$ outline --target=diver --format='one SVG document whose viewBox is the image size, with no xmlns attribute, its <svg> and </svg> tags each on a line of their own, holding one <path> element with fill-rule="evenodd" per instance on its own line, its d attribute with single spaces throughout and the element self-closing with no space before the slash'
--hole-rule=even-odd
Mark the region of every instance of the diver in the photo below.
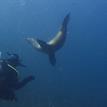
<svg viewBox="0 0 107 107">
<path fill-rule="evenodd" d="M 22 80 L 19 80 L 19 73 L 17 69 L 18 65 L 19 66 L 25 67 L 25 65 L 21 64 L 21 62 L 19 57 L 20 56 L 16 54 L 12 54 L 8 53 L 9 58 L 8 56 L 7 60 L 5 57 L 5 59 L 1 59 L 0 62 L 0 99 L 12 101 L 15 100 L 17 100 L 15 93 L 15 91 L 20 89 L 22 88 L 31 81 L 35 79 L 36 78 L 32 75 L 31 75 L 27 77 Z"/>
</svg>

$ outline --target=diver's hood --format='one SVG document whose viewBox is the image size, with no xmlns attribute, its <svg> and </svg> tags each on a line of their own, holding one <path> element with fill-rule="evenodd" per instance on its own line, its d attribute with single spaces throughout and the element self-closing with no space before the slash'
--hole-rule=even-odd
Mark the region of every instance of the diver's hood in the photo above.
<svg viewBox="0 0 107 107">
<path fill-rule="evenodd" d="M 25 65 L 21 63 L 21 61 L 18 54 L 13 54 L 7 53 L 9 57 L 8 56 L 7 61 L 10 65 L 17 66 L 25 67 Z"/>
</svg>

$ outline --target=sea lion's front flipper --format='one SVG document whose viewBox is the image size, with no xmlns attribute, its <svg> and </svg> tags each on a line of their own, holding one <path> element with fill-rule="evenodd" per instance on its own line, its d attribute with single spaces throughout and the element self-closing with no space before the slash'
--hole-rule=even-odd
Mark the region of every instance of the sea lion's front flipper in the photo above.
<svg viewBox="0 0 107 107">
<path fill-rule="evenodd" d="M 56 64 L 56 60 L 54 51 L 52 51 L 52 47 L 45 42 L 41 40 L 37 39 L 39 40 L 37 40 L 40 45 L 45 53 L 47 53 L 49 57 L 50 63 L 54 66 Z"/>
<path fill-rule="evenodd" d="M 55 53 L 51 53 L 49 54 L 48 54 L 51 65 L 53 65 L 53 67 L 56 63 Z"/>
</svg>

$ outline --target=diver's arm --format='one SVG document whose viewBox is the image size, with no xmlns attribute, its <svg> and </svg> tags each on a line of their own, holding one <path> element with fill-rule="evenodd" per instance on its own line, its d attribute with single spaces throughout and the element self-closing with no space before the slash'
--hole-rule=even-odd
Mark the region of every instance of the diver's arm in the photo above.
<svg viewBox="0 0 107 107">
<path fill-rule="evenodd" d="M 16 90 L 17 90 L 24 87 L 26 84 L 35 79 L 35 77 L 33 76 L 29 76 L 23 79 L 23 80 L 18 82 L 14 88 Z"/>
</svg>

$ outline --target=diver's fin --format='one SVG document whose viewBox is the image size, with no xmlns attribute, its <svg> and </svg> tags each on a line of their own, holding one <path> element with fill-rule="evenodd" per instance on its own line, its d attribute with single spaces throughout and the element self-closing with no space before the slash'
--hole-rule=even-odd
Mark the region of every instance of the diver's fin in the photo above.
<svg viewBox="0 0 107 107">
<path fill-rule="evenodd" d="M 56 63 L 55 53 L 49 53 L 51 54 L 47 54 L 49 55 L 49 59 L 52 66 L 53 64 L 53 67 Z"/>
</svg>

